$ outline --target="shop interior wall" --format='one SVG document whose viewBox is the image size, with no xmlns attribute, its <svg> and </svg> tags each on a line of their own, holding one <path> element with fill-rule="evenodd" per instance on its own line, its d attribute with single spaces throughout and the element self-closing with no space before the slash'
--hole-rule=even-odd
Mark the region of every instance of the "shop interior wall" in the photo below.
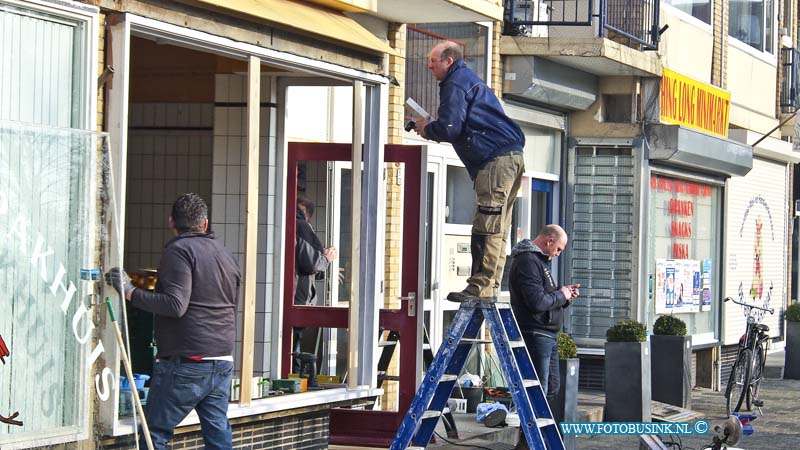
<svg viewBox="0 0 800 450">
<path fill-rule="evenodd" d="M 131 87 L 128 160 L 125 268 L 131 270 L 139 268 L 156 268 L 163 246 L 172 235 L 167 227 L 167 217 L 175 197 L 186 192 L 196 192 L 206 200 L 210 209 L 210 227 L 243 265 L 247 171 L 246 146 L 247 141 L 246 104 L 246 65 L 241 62 L 169 45 L 159 45 L 151 41 L 133 38 L 131 48 Z M 262 78 L 261 97 L 258 237 L 257 256 L 256 329 L 254 359 L 254 376 L 269 376 L 271 301 L 267 297 L 274 281 L 274 268 L 267 266 L 274 252 L 275 180 L 275 135 L 268 125 L 272 110 L 269 73 Z M 242 310 L 240 302 L 237 318 L 236 368 L 240 362 Z"/>
</svg>

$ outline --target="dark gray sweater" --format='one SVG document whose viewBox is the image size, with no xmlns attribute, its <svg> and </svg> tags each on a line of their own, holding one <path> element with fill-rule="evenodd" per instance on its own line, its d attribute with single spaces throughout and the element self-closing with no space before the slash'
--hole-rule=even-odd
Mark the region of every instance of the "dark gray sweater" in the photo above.
<svg viewBox="0 0 800 450">
<path fill-rule="evenodd" d="M 188 357 L 213 357 L 233 355 L 235 339 L 235 315 L 241 280 L 241 273 L 234 257 L 212 233 L 187 232 L 179 235 L 166 244 L 159 264 L 158 281 L 154 293 L 139 288 L 132 293 L 131 304 L 135 307 L 155 314 L 155 334 L 159 357 L 179 356 Z"/>
</svg>

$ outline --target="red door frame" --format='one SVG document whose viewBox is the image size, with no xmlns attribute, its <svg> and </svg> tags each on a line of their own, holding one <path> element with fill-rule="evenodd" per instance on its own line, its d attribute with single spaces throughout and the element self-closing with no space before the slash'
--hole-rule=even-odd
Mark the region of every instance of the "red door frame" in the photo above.
<svg viewBox="0 0 800 450">
<path fill-rule="evenodd" d="M 401 300 L 400 309 L 380 309 L 378 326 L 387 331 L 397 331 L 399 335 L 399 367 L 414 370 L 399 370 L 399 390 L 398 408 L 397 412 L 347 409 L 335 409 L 331 411 L 330 428 L 330 443 L 340 445 L 379 446 L 388 447 L 393 441 L 400 424 L 415 395 L 417 387 L 417 375 L 422 372 L 422 367 L 417 367 L 417 354 L 421 349 L 416 316 L 408 316 L 409 300 Z M 297 161 L 350 161 L 352 144 L 288 143 L 288 163 L 286 217 L 286 247 L 284 289 L 284 321 L 282 351 L 282 376 L 286 376 L 291 366 L 291 350 L 292 328 L 296 326 L 309 327 L 348 328 L 348 308 L 313 306 L 298 307 L 293 304 L 294 278 L 294 255 L 297 184 Z M 404 163 L 405 181 L 403 185 L 404 193 L 402 263 L 401 271 L 402 275 L 401 291 L 403 298 L 415 292 L 415 309 L 419 315 L 423 312 L 420 291 L 419 270 L 422 244 L 423 211 L 421 186 L 426 164 L 423 146 L 385 145 L 384 150 L 384 161 Z"/>
</svg>

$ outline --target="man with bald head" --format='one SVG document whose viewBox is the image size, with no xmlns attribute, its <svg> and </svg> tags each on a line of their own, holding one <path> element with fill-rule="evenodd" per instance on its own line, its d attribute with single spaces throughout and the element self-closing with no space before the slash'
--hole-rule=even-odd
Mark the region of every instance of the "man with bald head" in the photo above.
<svg viewBox="0 0 800 450">
<path fill-rule="evenodd" d="M 517 243 L 512 250 L 512 260 L 509 273 L 510 302 L 516 319 L 540 382 L 549 402 L 556 396 L 560 387 L 557 336 L 563 325 L 563 312 L 579 294 L 579 284 L 559 286 L 552 275 L 550 265 L 552 258 L 559 256 L 568 243 L 566 232 L 558 225 L 552 224 L 543 227 L 534 240 L 524 239 Z M 528 450 L 524 436 L 521 432 L 516 450 Z"/>
<path fill-rule="evenodd" d="M 461 45 L 447 40 L 436 45 L 429 54 L 428 68 L 439 82 L 440 103 L 436 120 L 421 117 L 416 123 L 415 130 L 425 139 L 451 143 L 473 181 L 477 200 L 477 209 L 474 216 L 471 242 L 472 266 L 468 286 L 462 291 L 449 293 L 447 300 L 459 302 L 496 297 L 502 276 L 505 259 L 505 250 L 511 223 L 513 203 L 516 197 L 524 170 L 523 151 L 525 139 L 520 127 L 506 115 L 499 101 L 493 92 L 464 62 Z"/>
</svg>

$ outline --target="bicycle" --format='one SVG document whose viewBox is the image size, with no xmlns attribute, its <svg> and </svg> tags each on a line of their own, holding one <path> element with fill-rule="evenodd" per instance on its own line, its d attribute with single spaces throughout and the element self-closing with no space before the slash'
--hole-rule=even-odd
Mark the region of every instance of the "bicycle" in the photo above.
<svg viewBox="0 0 800 450">
<path fill-rule="evenodd" d="M 741 300 L 737 301 L 730 297 L 724 298 L 725 302 L 730 301 L 743 307 L 747 323 L 745 332 L 740 339 L 736 359 L 732 368 L 725 392 L 726 404 L 726 414 L 730 415 L 739 411 L 744 403 L 749 411 L 754 406 L 760 408 L 764 403 L 758 399 L 759 389 L 763 376 L 767 350 L 770 342 L 768 332 L 770 327 L 760 323 L 766 312 L 774 315 L 774 309 L 768 308 L 773 288 L 771 284 L 763 307 L 744 303 L 741 283 L 738 291 Z"/>
</svg>

